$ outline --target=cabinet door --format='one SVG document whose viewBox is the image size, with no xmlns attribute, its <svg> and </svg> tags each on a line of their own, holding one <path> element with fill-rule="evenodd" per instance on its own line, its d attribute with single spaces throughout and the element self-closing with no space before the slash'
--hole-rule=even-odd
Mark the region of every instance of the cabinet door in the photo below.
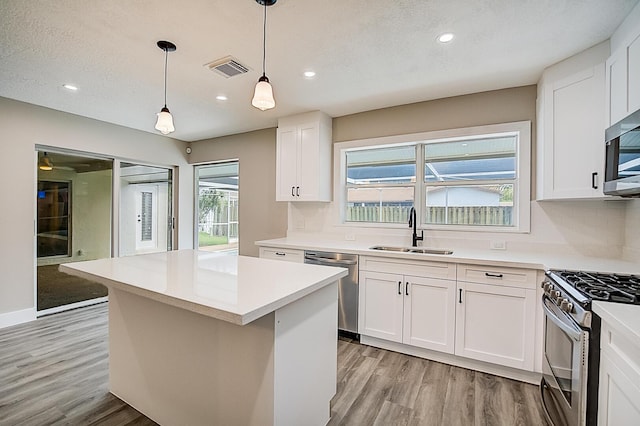
<svg viewBox="0 0 640 426">
<path fill-rule="evenodd" d="M 456 333 L 455 354 L 461 356 L 525 370 L 533 371 L 534 353 L 536 290 L 462 282 L 458 282 L 456 317 Z"/>
<path fill-rule="evenodd" d="M 390 274 L 364 271 L 359 274 L 359 282 L 360 287 L 359 298 L 359 333 L 364 335 L 398 342 L 402 342 L 403 300 L 403 275 Z"/>
<path fill-rule="evenodd" d="M 405 286 L 403 343 L 452 354 L 454 350 L 455 322 L 455 297 L 456 285 L 455 281 L 408 276 L 404 276 L 404 286 Z"/>
<path fill-rule="evenodd" d="M 605 103 L 604 64 L 583 71 L 549 85 L 545 96 L 547 115 L 545 119 L 544 152 L 544 198 L 585 198 L 603 196 L 602 187 L 604 160 L 604 139 L 605 121 L 602 107 Z"/>
<path fill-rule="evenodd" d="M 622 372 L 605 352 L 601 352 L 600 371 L 598 398 L 598 424 L 603 426 L 614 425 L 626 425 L 630 426 L 640 424 L 640 388 L 638 388 L 638 381 L 640 377 L 630 376 Z"/>
<path fill-rule="evenodd" d="M 298 144 L 297 129 L 294 125 L 290 127 L 279 127 L 277 131 L 276 174 L 276 201 L 292 201 L 296 199 L 297 174 L 298 160 Z"/>
<path fill-rule="evenodd" d="M 608 95 L 608 116 L 609 122 L 607 127 L 612 125 L 623 118 L 628 114 L 627 81 L 627 60 L 626 49 L 620 49 L 614 52 L 606 62 L 606 88 Z"/>
<path fill-rule="evenodd" d="M 296 198 L 302 201 L 318 199 L 318 191 L 320 171 L 319 170 L 319 123 L 315 122 L 301 125 L 298 128 L 299 135 L 298 156 L 298 175 L 297 186 L 299 186 L 299 197 Z"/>
<path fill-rule="evenodd" d="M 628 98 L 628 114 L 640 109 L 640 35 L 631 42 L 627 48 L 627 64 L 628 86 L 627 90 Z"/>
</svg>

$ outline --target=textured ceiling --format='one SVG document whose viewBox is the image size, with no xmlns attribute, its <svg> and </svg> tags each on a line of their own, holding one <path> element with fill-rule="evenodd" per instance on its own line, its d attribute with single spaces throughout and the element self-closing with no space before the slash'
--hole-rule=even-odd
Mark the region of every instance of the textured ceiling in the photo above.
<svg viewBox="0 0 640 426">
<path fill-rule="evenodd" d="M 277 105 L 274 110 L 262 112 L 250 106 L 253 87 L 261 73 L 263 8 L 253 0 L 10 0 L 0 0 L 0 96 L 10 98 L 154 133 L 155 114 L 162 108 L 164 54 L 155 44 L 161 38 L 176 43 L 177 51 L 169 54 L 168 105 L 175 119 L 176 139 L 191 141 L 275 126 L 279 117 L 319 109 L 334 117 L 373 109 L 469 93 L 536 83 L 545 67 L 607 39 L 639 0 L 321 0 L 280 0 L 268 10 L 267 43 L 267 74 L 273 84 Z M 204 64 L 230 54 L 251 69 L 247 74 L 227 79 L 207 69 Z M 436 42 L 437 35 L 447 31 L 455 33 L 456 39 L 447 46 Z M 318 73 L 314 79 L 305 79 L 301 73 L 311 68 Z M 75 93 L 61 87 L 66 82 L 80 87 Z M 226 94 L 228 101 L 216 101 L 217 94 Z"/>
</svg>

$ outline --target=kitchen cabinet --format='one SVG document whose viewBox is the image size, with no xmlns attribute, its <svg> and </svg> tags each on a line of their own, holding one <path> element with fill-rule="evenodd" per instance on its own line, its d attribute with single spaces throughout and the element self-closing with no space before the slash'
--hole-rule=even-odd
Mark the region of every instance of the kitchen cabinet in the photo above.
<svg viewBox="0 0 640 426">
<path fill-rule="evenodd" d="M 396 259 L 362 256 L 360 278 L 360 334 L 386 340 L 523 370 L 534 371 L 536 318 L 536 271 L 517 268 L 501 268 L 439 262 L 413 262 Z"/>
<path fill-rule="evenodd" d="M 456 331 L 455 354 L 461 356 L 530 371 L 534 370 L 535 327 L 536 307 L 536 271 L 516 268 L 500 268 L 461 264 L 457 266 L 458 281 L 457 286 Z"/>
<path fill-rule="evenodd" d="M 331 201 L 331 171 L 332 129 L 331 118 L 319 111 L 279 119 L 277 132 L 276 161 L 276 201 Z"/>
<path fill-rule="evenodd" d="M 360 334 L 453 354 L 454 341 L 455 295 L 455 282 L 446 280 L 405 275 L 363 271 L 360 275 Z"/>
<path fill-rule="evenodd" d="M 640 27 L 637 33 L 631 35 L 625 43 L 613 52 L 606 62 L 606 74 L 605 79 L 606 83 L 607 107 L 607 128 L 640 108 Z"/>
<path fill-rule="evenodd" d="M 265 247 L 261 247 L 259 251 L 259 257 L 262 258 L 272 259 L 300 263 L 304 262 L 304 250 L 288 249 L 273 248 Z"/>
<path fill-rule="evenodd" d="M 365 335 L 414 346 L 453 354 L 455 317 L 455 281 L 450 278 L 455 277 L 455 265 L 439 262 L 410 262 L 394 259 L 361 256 L 359 304 L 359 333 Z"/>
<path fill-rule="evenodd" d="M 605 160 L 604 133 L 606 125 L 604 116 L 605 98 L 605 64 L 601 62 L 568 75 L 556 76 L 551 73 L 544 75 L 539 86 L 537 111 L 538 119 L 537 166 L 537 200 L 562 199 L 603 198 L 602 186 Z"/>
<path fill-rule="evenodd" d="M 615 324 L 608 322 L 607 318 L 603 316 L 601 334 L 601 350 L 598 400 L 598 424 L 603 426 L 612 425 L 640 425 L 640 342 L 629 337 L 630 333 L 626 333 Z"/>
</svg>

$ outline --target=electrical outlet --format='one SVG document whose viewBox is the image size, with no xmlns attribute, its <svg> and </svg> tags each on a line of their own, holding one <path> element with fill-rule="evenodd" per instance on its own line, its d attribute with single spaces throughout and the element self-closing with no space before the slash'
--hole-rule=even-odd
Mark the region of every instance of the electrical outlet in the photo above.
<svg viewBox="0 0 640 426">
<path fill-rule="evenodd" d="M 345 236 L 345 240 L 348 241 L 355 241 L 356 239 L 356 237 L 354 233 L 346 233 Z"/>
<path fill-rule="evenodd" d="M 506 250 L 506 241 L 502 240 L 492 240 L 490 243 L 490 248 L 493 250 Z"/>
</svg>

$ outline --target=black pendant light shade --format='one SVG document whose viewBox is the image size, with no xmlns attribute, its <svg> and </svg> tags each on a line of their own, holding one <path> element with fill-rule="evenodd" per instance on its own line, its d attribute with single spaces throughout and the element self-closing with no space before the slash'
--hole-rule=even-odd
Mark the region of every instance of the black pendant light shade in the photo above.
<svg viewBox="0 0 640 426">
<path fill-rule="evenodd" d="M 168 41 L 158 41 L 157 46 L 165 52 L 164 82 L 164 106 L 158 114 L 157 112 L 157 121 L 155 127 L 160 132 L 165 135 L 175 131 L 172 115 L 166 105 L 167 85 L 167 72 L 168 52 L 176 51 L 176 45 Z"/>
</svg>

